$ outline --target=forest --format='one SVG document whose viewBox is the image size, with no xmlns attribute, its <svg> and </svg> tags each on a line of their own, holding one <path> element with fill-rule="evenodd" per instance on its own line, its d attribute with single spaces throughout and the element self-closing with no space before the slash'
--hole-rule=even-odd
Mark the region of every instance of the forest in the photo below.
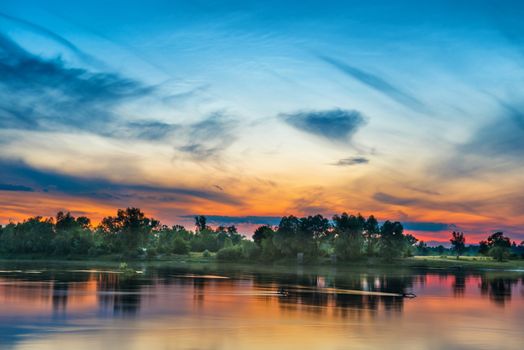
<svg viewBox="0 0 524 350">
<path fill-rule="evenodd" d="M 450 232 L 450 247 L 439 246 L 431 247 L 411 234 L 405 232 L 401 222 L 388 220 L 380 222 L 372 215 L 368 217 L 344 213 L 335 215 L 329 219 L 319 214 L 313 216 L 297 217 L 292 215 L 282 217 L 278 226 L 262 225 L 257 228 L 250 238 L 240 234 L 235 226 L 209 227 L 205 216 L 195 216 L 195 230 L 189 230 L 179 225 L 167 226 L 152 218 L 148 217 L 138 208 L 118 209 L 116 216 L 104 217 L 98 225 L 93 225 L 90 219 L 83 216 L 75 217 L 69 213 L 60 212 L 54 217 L 46 218 L 38 216 L 16 223 L 0 226 L 0 257 L 16 257 L 23 256 L 59 258 L 90 257 L 109 257 L 131 259 L 146 259 L 165 258 L 199 252 L 205 257 L 215 256 L 218 261 L 268 261 L 272 262 L 296 260 L 300 262 L 311 262 L 321 260 L 334 262 L 357 261 L 373 258 L 388 261 L 413 256 L 454 255 L 458 258 L 463 255 L 490 256 L 499 261 L 524 258 L 524 242 L 514 242 L 501 231 L 488 234 L 486 239 L 475 244 L 466 245 L 466 238 L 463 232 Z"/>
</svg>

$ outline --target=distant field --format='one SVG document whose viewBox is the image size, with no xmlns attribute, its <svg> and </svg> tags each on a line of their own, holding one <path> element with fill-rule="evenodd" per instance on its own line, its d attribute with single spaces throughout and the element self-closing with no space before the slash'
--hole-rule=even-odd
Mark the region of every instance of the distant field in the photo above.
<svg viewBox="0 0 524 350">
<path fill-rule="evenodd" d="M 434 268 L 450 268 L 454 267 L 467 268 L 483 268 L 506 269 L 524 269 L 524 260 L 520 259 L 516 260 L 510 260 L 502 262 L 498 262 L 490 257 L 468 256 L 462 256 L 457 260 L 455 256 L 416 256 L 414 257 L 405 259 L 406 265 L 409 266 L 416 266 Z"/>
</svg>

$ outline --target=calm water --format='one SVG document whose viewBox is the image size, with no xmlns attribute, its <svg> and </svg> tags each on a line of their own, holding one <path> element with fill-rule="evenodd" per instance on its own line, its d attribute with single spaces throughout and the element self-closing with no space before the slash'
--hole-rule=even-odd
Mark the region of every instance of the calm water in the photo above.
<svg viewBox="0 0 524 350">
<path fill-rule="evenodd" d="M 44 268 L 39 264 L 4 262 L 0 264 L 0 349 L 309 349 L 522 349 L 524 345 L 524 274 L 520 272 L 448 273 L 436 271 L 392 270 L 369 270 L 289 268 L 285 270 L 259 269 L 229 266 L 158 266 L 136 265 L 143 273 L 129 279 L 106 267 L 49 264 Z M 410 300 L 400 295 L 411 291 L 418 296 Z"/>
</svg>

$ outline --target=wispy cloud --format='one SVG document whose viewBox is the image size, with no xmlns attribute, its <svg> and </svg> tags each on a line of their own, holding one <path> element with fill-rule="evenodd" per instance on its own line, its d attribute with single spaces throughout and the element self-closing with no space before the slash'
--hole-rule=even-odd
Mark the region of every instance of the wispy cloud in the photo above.
<svg viewBox="0 0 524 350">
<path fill-rule="evenodd" d="M 14 129 L 49 130 L 86 130 L 101 134 L 107 134 L 109 124 L 117 120 L 119 116 L 114 112 L 124 101 L 150 94 L 153 89 L 138 82 L 110 73 L 92 73 L 86 70 L 69 68 L 59 59 L 47 60 L 27 52 L 10 39 L 4 35 L 0 34 L 0 91 L 2 95 L 0 102 L 0 127 Z"/>
<path fill-rule="evenodd" d="M 364 116 L 359 112 L 354 110 L 332 109 L 334 110 L 314 111 L 304 111 L 287 114 L 282 114 L 280 117 L 287 123 L 297 129 L 310 134 L 335 142 L 346 142 L 350 141 L 352 137 L 366 122 Z"/>
<path fill-rule="evenodd" d="M 0 184 L 0 191 L 8 191 L 19 192 L 17 191 L 24 192 L 32 192 L 34 191 L 31 187 L 20 185 L 4 184 Z"/>
<path fill-rule="evenodd" d="M 208 117 L 198 122 L 186 125 L 182 129 L 183 136 L 186 140 L 184 144 L 176 147 L 177 150 L 195 160 L 203 160 L 212 158 L 216 158 L 236 140 L 234 132 L 238 123 L 235 119 L 223 113 L 213 113 Z"/>
<path fill-rule="evenodd" d="M 452 153 L 439 162 L 434 164 L 430 168 L 430 172 L 448 180 L 466 177 L 480 177 L 509 169 L 513 171 L 524 168 L 524 114 L 523 110 L 524 102 L 506 103 L 498 101 L 498 111 L 492 120 L 480 126 L 469 138 L 455 146 Z"/>
<path fill-rule="evenodd" d="M 398 87 L 379 76 L 355 67 L 338 60 L 331 57 L 321 55 L 319 58 L 329 64 L 363 84 L 373 89 L 378 91 L 399 103 L 415 110 L 420 111 L 424 109 L 424 104 L 411 94 Z"/>
<path fill-rule="evenodd" d="M 368 159 L 364 157 L 349 157 L 351 158 L 347 158 L 341 159 L 334 163 L 332 165 L 344 167 L 345 166 L 351 166 L 356 165 L 365 164 L 369 163 L 369 159 Z"/>
<path fill-rule="evenodd" d="M 34 32 L 35 32 L 60 44 L 75 54 L 81 59 L 85 62 L 93 65 L 100 66 L 105 66 L 99 60 L 88 54 L 80 49 L 70 41 L 58 34 L 44 27 L 33 22 L 4 13 L 0 12 L 0 18 L 13 22 L 17 24 L 25 27 Z"/>
<path fill-rule="evenodd" d="M 4 184 L 16 181 L 22 185 L 10 186 L 11 190 L 31 190 L 41 192 L 63 194 L 82 197 L 108 200 L 155 199 L 159 201 L 185 202 L 198 199 L 233 205 L 241 204 L 240 200 L 222 191 L 211 191 L 189 187 L 163 186 L 148 184 L 117 183 L 103 178 L 82 177 L 46 170 L 37 169 L 22 162 L 0 161 L 1 172 L 0 179 Z M 1 185 L 0 189 L 4 188 L 10 188 L 6 185 Z"/>
</svg>

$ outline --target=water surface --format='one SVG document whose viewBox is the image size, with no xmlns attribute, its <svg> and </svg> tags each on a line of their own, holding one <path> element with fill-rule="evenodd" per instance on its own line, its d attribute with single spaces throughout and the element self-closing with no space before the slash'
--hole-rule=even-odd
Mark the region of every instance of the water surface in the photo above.
<svg viewBox="0 0 524 350">
<path fill-rule="evenodd" d="M 428 270 L 323 268 L 317 269 L 304 267 L 272 268 L 245 266 L 166 264 L 132 266 L 142 273 L 127 276 L 110 267 L 93 264 L 77 264 L 0 262 L 0 349 L 302 349 L 521 349 L 524 341 L 524 274 L 520 272 L 503 272 L 489 271 L 474 273 Z M 405 298 L 405 293 L 415 293 L 417 298 Z"/>
</svg>

